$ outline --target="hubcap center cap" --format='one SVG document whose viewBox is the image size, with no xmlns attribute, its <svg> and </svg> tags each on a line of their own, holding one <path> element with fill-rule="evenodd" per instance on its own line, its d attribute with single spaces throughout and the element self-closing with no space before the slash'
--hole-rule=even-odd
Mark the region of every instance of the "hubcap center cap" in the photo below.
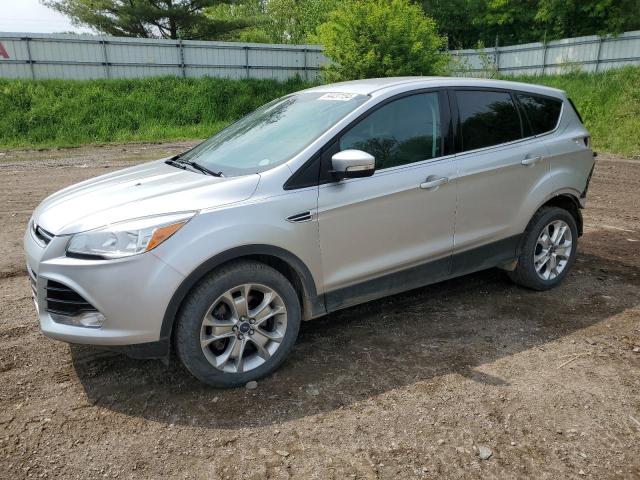
<svg viewBox="0 0 640 480">
<path fill-rule="evenodd" d="M 249 323 L 247 322 L 243 322 L 239 327 L 239 331 L 244 334 L 248 333 L 250 331 L 251 327 Z"/>
</svg>

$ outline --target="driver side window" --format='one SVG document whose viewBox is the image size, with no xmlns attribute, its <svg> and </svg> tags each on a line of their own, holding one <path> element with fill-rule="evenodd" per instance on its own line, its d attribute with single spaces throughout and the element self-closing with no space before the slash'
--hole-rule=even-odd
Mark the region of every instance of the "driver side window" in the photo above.
<svg viewBox="0 0 640 480">
<path fill-rule="evenodd" d="M 376 169 L 383 169 L 435 158 L 442 155 L 442 137 L 440 121 L 439 98 L 437 91 L 404 97 L 386 104 L 369 115 L 343 135 L 340 140 L 340 150 L 355 149 L 364 151 L 374 156 L 376 160 Z"/>
</svg>

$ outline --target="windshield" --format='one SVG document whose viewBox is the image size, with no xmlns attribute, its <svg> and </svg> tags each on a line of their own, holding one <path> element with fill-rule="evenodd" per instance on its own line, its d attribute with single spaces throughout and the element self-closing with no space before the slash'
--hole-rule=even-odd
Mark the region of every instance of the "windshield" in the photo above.
<svg viewBox="0 0 640 480">
<path fill-rule="evenodd" d="M 366 95 L 309 92 L 295 94 L 278 99 L 262 107 L 231 125 L 181 156 L 180 160 L 196 162 L 210 170 L 222 173 L 226 176 L 235 176 L 265 171 L 287 161 L 300 152 L 342 118 L 368 99 Z"/>
</svg>

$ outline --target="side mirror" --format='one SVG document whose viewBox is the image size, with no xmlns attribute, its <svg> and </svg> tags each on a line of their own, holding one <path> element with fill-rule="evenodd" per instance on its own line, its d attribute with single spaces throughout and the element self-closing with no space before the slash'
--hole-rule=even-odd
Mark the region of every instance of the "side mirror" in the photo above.
<svg viewBox="0 0 640 480">
<path fill-rule="evenodd" d="M 359 178 L 371 176 L 375 171 L 375 159 L 372 155 L 360 150 L 345 150 L 332 155 L 332 170 L 331 172 L 338 181 L 347 178 Z"/>
</svg>

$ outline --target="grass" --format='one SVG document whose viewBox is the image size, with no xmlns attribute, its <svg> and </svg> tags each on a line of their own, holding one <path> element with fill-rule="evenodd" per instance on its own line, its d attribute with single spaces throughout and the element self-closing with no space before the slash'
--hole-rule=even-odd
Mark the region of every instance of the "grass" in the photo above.
<svg viewBox="0 0 640 480">
<path fill-rule="evenodd" d="M 39 148 L 77 146 L 87 144 L 120 143 L 136 141 L 162 141 L 201 138 L 209 136 L 236 119 L 272 99 L 309 86 L 298 78 L 282 83 L 270 80 L 187 79 L 164 77 L 150 79 L 77 81 L 50 80 L 46 81 L 0 80 L 0 148 Z M 594 149 L 629 156 L 640 156 L 640 68 L 631 67 L 594 74 L 576 73 L 554 76 L 519 77 L 515 80 L 548 85 L 565 90 L 574 101 L 592 134 Z"/>
<path fill-rule="evenodd" d="M 87 144 L 118 143 L 137 141 L 157 141 L 202 138 L 208 137 L 226 125 L 272 99 L 309 86 L 297 78 L 283 83 L 270 80 L 231 80 L 214 78 L 192 79 L 163 77 L 150 79 L 77 81 L 55 80 L 39 81 L 17 80 L 0 80 L 0 148 L 27 148 L 66 147 Z"/>
</svg>

